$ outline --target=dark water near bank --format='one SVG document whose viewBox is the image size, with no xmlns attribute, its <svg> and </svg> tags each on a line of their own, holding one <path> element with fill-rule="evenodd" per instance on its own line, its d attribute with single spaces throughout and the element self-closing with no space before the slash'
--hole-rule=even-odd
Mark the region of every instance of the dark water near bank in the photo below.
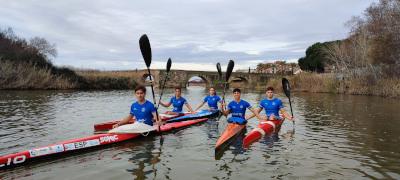
<svg viewBox="0 0 400 180">
<path fill-rule="evenodd" d="M 0 170 L 0 179 L 93 179 L 254 179 L 299 179 L 347 179 L 358 178 L 400 179 L 400 101 L 376 97 L 360 96 L 294 93 L 294 112 L 297 119 L 294 134 L 291 122 L 284 122 L 279 135 L 263 139 L 248 150 L 243 150 L 240 146 L 240 137 L 224 154 L 220 160 L 215 160 L 214 147 L 216 141 L 226 124 L 226 119 L 222 117 L 219 122 L 212 120 L 202 124 L 159 136 L 140 138 L 128 142 L 62 158 L 7 170 Z M 129 91 L 0 91 L 0 156 L 19 151 L 50 144 L 68 139 L 86 136 L 93 134 L 93 124 L 123 117 L 128 114 L 130 105 L 133 100 L 133 93 Z M 191 87 L 184 92 L 186 98 L 195 106 L 201 101 L 206 92 L 200 87 Z M 254 105 L 264 94 L 247 92 L 242 97 Z M 248 131 L 256 126 L 256 120 L 249 122 Z M 172 90 L 168 90 L 165 97 L 172 95 Z M 278 94 L 286 105 L 287 99 Z"/>
</svg>

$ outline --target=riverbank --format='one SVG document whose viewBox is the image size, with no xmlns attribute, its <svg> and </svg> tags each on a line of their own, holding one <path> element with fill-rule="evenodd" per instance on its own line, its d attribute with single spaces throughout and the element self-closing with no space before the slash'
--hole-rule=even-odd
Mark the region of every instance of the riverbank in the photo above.
<svg viewBox="0 0 400 180">
<path fill-rule="evenodd" d="M 399 98 L 400 96 L 400 79 L 393 77 L 389 77 L 381 78 L 376 80 L 368 75 L 353 77 L 355 76 L 346 76 L 335 73 L 311 73 L 305 72 L 300 74 L 289 77 L 288 78 L 291 84 L 292 91 L 302 92 L 323 93 L 349 94 L 354 95 L 360 95 L 377 96 Z M 269 81 L 268 85 L 281 89 L 281 78 L 274 78 Z"/>
<path fill-rule="evenodd" d="M 123 72 L 85 71 L 76 71 L 66 68 L 59 68 L 54 66 L 42 67 L 29 63 L 14 62 L 5 60 L 0 60 L 0 89 L 7 90 L 7 89 L 16 90 L 56 90 L 79 89 L 83 90 L 94 89 L 102 90 L 103 89 L 132 89 L 136 87 L 136 83 L 135 78 L 129 75 L 129 73 Z"/>
</svg>

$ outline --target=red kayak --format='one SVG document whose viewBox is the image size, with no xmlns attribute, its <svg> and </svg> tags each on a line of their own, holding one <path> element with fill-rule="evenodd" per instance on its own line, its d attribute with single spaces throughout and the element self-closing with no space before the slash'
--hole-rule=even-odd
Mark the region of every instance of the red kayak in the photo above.
<svg viewBox="0 0 400 180">
<path fill-rule="evenodd" d="M 224 148 L 225 147 L 230 144 L 231 140 L 239 134 L 244 130 L 246 126 L 245 125 L 241 125 L 234 123 L 228 123 L 228 124 L 224 131 L 219 138 L 216 143 L 215 150 L 217 151 Z"/>
<path fill-rule="evenodd" d="M 112 129 L 113 125 L 114 125 L 121 121 L 119 120 L 108 121 L 110 122 L 99 123 L 94 125 L 94 131 L 107 131 Z M 174 115 L 160 114 L 162 121 L 166 121 L 170 119 L 185 115 L 186 114 Z M 134 122 L 133 119 L 128 123 L 132 123 Z"/>
<path fill-rule="evenodd" d="M 102 134 L 92 135 L 87 137 L 69 140 L 47 146 L 42 147 L 11 154 L 0 157 L 0 169 L 11 167 L 16 165 L 20 165 L 25 163 L 30 162 L 36 159 L 57 155 L 63 155 L 69 152 L 92 148 L 124 141 L 135 138 L 142 135 L 140 134 L 110 134 Z M 207 121 L 209 118 L 204 118 L 200 119 L 176 122 L 168 123 L 160 127 L 161 132 L 169 131 L 174 129 L 181 128 L 202 122 Z"/>
<path fill-rule="evenodd" d="M 272 134 L 273 133 L 278 133 L 282 124 L 284 120 L 270 120 L 268 121 L 261 121 L 257 128 L 253 129 L 252 131 L 247 134 L 243 140 L 243 146 L 244 148 L 248 148 L 251 144 L 257 141 L 263 136 L 268 136 Z"/>
</svg>

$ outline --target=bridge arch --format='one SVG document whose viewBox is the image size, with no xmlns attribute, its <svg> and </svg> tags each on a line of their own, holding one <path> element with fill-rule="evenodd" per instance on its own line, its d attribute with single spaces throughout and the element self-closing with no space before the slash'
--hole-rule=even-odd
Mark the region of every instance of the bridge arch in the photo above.
<svg viewBox="0 0 400 180">
<path fill-rule="evenodd" d="M 248 78 L 241 76 L 233 76 L 235 77 L 231 77 L 229 81 L 230 87 L 235 88 L 247 88 L 249 84 L 249 80 L 246 79 Z"/>
<path fill-rule="evenodd" d="M 207 87 L 211 86 L 212 80 L 211 78 L 204 74 L 198 73 L 188 73 L 186 77 L 186 78 L 185 82 L 188 83 L 191 78 L 193 77 L 197 77 L 201 78 L 204 82 L 206 88 L 209 88 Z M 185 84 L 187 85 L 189 84 Z"/>
<path fill-rule="evenodd" d="M 208 86 L 206 85 L 210 83 L 209 82 L 205 77 L 200 75 L 201 76 L 197 75 L 190 75 L 192 76 L 188 76 L 187 86 L 190 86 L 192 84 L 193 86 L 193 84 L 203 86 Z M 193 83 L 193 82 L 191 83 L 191 81 L 196 81 L 196 79 L 201 79 L 201 82 L 197 81 L 199 83 Z"/>
</svg>

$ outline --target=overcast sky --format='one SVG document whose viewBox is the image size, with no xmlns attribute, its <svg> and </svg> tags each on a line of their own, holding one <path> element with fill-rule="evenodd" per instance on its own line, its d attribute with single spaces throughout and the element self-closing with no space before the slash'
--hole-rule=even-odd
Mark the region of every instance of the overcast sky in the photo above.
<svg viewBox="0 0 400 180">
<path fill-rule="evenodd" d="M 277 59 L 297 62 L 298 58 L 304 56 L 306 48 L 316 42 L 321 42 L 345 38 L 349 30 L 343 24 L 353 16 L 362 15 L 363 11 L 375 0 L 267 0 L 245 1 L 223 0 L 199 0 L 195 1 L 185 0 L 140 0 L 113 1 L 105 0 L 14 0 L 0 0 L 0 29 L 11 27 L 18 36 L 28 38 L 36 36 L 43 37 L 57 45 L 58 55 L 52 62 L 57 65 L 66 65 L 81 68 L 91 68 L 103 70 L 125 70 L 145 67 L 139 49 L 138 40 L 141 35 L 146 33 L 149 37 L 153 53 L 153 59 L 152 68 L 164 68 L 167 58 L 171 57 L 173 61 L 172 69 L 214 70 L 216 61 L 226 65 L 229 59 L 235 60 L 237 69 L 249 67 L 255 67 L 257 63 Z"/>
</svg>

